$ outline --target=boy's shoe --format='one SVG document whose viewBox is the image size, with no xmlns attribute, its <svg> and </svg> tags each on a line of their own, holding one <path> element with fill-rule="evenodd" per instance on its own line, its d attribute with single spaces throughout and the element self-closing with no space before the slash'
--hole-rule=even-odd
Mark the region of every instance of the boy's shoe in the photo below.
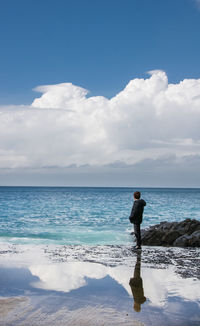
<svg viewBox="0 0 200 326">
<path fill-rule="evenodd" d="M 139 250 L 141 250 L 141 246 L 136 245 L 134 248 L 134 249 Z"/>
</svg>

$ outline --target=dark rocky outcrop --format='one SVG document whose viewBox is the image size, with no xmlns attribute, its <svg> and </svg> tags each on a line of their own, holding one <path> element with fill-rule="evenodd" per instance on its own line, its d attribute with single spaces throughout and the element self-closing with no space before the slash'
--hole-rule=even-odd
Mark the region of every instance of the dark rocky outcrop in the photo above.
<svg viewBox="0 0 200 326">
<path fill-rule="evenodd" d="M 181 222 L 162 222 L 158 225 L 152 226 L 145 230 L 141 230 L 142 240 L 142 245 L 161 246 L 166 246 L 189 247 L 200 247 L 200 221 L 193 219 L 187 219 Z"/>
</svg>

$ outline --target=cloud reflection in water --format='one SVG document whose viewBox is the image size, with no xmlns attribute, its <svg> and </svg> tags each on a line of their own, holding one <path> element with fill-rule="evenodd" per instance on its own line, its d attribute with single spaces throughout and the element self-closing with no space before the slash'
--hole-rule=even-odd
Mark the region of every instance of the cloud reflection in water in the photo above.
<svg viewBox="0 0 200 326">
<path fill-rule="evenodd" d="M 132 296 L 132 292 L 129 283 L 130 279 L 133 275 L 134 270 L 127 266 L 108 267 L 101 264 L 85 262 L 71 262 L 67 263 L 59 263 L 48 265 L 33 265 L 29 267 L 30 272 L 35 276 L 36 276 L 41 280 L 33 283 L 32 286 L 43 289 L 67 292 L 87 286 L 87 278 L 99 280 L 107 276 L 109 276 L 125 289 L 128 295 Z M 145 296 L 151 306 L 163 307 L 168 300 L 169 297 L 177 296 L 190 301 L 198 301 L 199 297 L 199 293 L 197 283 L 192 279 L 184 279 L 175 273 L 172 267 L 165 269 L 152 269 L 142 266 L 141 273 Z"/>
</svg>

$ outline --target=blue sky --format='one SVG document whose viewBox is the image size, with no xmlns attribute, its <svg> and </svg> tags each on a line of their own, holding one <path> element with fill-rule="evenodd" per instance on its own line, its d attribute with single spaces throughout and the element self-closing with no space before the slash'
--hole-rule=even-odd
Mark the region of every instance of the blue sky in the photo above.
<svg viewBox="0 0 200 326">
<path fill-rule="evenodd" d="M 144 77 L 146 72 L 153 69 L 163 69 L 167 74 L 170 82 L 176 83 L 185 78 L 199 78 L 200 72 L 199 60 L 200 56 L 200 44 L 199 40 L 200 24 L 200 7 L 195 0 L 103 0 L 56 0 L 8 0 L 0 2 L 0 41 L 1 45 L 0 58 L 0 104 L 30 104 L 36 94 L 31 90 L 38 85 L 70 82 L 90 90 L 90 95 L 103 95 L 107 97 L 113 96 L 125 87 L 130 79 Z"/>
<path fill-rule="evenodd" d="M 200 58 L 200 0 L 24 0 L 0 1 L 0 185 L 125 186 L 200 187 Z"/>
</svg>

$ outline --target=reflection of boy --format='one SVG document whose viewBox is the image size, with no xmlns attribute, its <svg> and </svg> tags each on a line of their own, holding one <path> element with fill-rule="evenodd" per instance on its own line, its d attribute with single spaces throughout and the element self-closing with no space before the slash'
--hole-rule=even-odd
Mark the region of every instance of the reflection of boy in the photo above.
<svg viewBox="0 0 200 326">
<path fill-rule="evenodd" d="M 141 259 L 141 255 L 140 251 L 137 255 L 137 259 L 134 272 L 134 277 L 130 279 L 129 284 L 131 288 L 134 300 L 134 305 L 133 307 L 136 312 L 140 312 L 141 308 L 141 304 L 142 304 L 146 301 L 146 297 L 144 296 L 143 283 L 142 279 L 140 275 Z"/>
<path fill-rule="evenodd" d="M 142 222 L 144 207 L 145 205 L 146 207 L 146 202 L 142 199 L 140 199 L 141 194 L 139 191 L 135 191 L 133 197 L 134 195 L 134 203 L 132 208 L 130 217 L 129 218 L 130 222 L 134 224 L 134 232 L 136 237 L 137 243 L 135 249 L 141 249 L 141 236 L 140 225 Z"/>
</svg>

